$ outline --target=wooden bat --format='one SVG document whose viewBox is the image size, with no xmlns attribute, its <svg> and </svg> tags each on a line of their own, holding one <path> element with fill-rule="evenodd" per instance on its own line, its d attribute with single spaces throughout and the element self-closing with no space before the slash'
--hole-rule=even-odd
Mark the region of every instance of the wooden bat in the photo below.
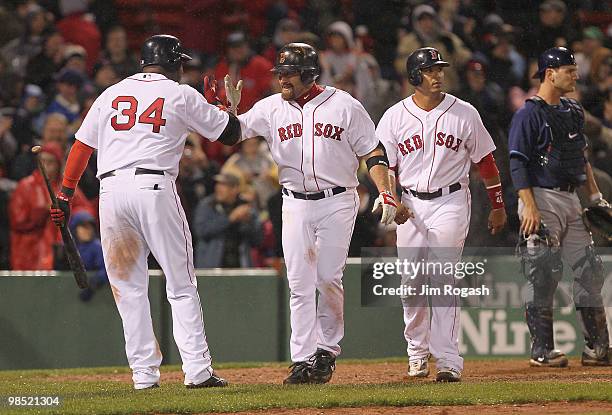
<svg viewBox="0 0 612 415">
<path fill-rule="evenodd" d="M 65 253 L 70 267 L 73 272 L 78 287 L 82 289 L 89 287 L 86 271 L 72 235 L 66 222 L 60 229 L 61 235 L 63 240 Z M 58 204 L 55 194 L 52 188 L 44 167 L 38 156 L 41 150 L 41 146 L 33 146 L 31 152 L 37 155 L 37 161 L 38 167 L 43 177 L 52 202 L 52 205 L 57 208 Z"/>
</svg>

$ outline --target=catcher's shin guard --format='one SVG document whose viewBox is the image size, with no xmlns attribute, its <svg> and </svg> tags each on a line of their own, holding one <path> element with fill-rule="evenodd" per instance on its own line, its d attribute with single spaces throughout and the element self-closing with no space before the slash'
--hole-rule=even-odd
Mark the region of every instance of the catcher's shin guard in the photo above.
<svg viewBox="0 0 612 415">
<path fill-rule="evenodd" d="M 534 359 L 543 356 L 549 351 L 554 349 L 553 316 L 553 311 L 552 306 L 548 307 L 540 307 L 531 303 L 526 305 L 526 319 L 531 337 L 531 357 Z"/>
</svg>

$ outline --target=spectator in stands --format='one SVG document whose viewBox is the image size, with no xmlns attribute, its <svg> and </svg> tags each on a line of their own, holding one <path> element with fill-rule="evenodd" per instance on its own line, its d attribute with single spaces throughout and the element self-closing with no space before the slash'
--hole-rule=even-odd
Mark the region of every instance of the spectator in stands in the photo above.
<svg viewBox="0 0 612 415">
<path fill-rule="evenodd" d="M 612 51 L 606 49 L 602 52 L 607 56 L 597 63 L 593 61 L 591 69 L 591 75 L 586 84 L 581 103 L 591 114 L 600 119 L 604 118 L 604 104 L 608 100 L 609 94 L 612 89 Z"/>
<path fill-rule="evenodd" d="M 546 0 L 540 4 L 539 11 L 539 21 L 534 23 L 529 29 L 529 35 L 523 36 L 523 48 L 528 58 L 536 58 L 545 50 L 552 47 L 562 46 L 571 47 L 572 43 L 577 39 L 577 34 L 575 30 L 571 25 L 569 21 L 566 21 L 567 5 L 561 0 Z"/>
<path fill-rule="evenodd" d="M 18 150 L 18 142 L 12 131 L 13 122 L 15 113 L 15 109 L 10 107 L 3 108 L 0 108 L 0 166 L 3 166 L 2 171 L 0 173 L 0 177 L 6 177 L 6 174 L 9 170 L 15 156 Z"/>
<path fill-rule="evenodd" d="M 499 85 L 505 93 L 512 87 L 521 83 L 526 64 L 524 59 L 514 50 L 513 37 L 512 31 L 506 27 L 500 27 L 493 33 L 489 34 L 485 45 L 488 62 L 488 71 L 490 80 Z"/>
<path fill-rule="evenodd" d="M 201 200 L 208 195 L 213 193 L 214 187 L 214 176 L 219 172 L 219 165 L 213 161 L 210 161 L 202 148 L 201 143 L 202 138 L 196 133 L 190 133 L 187 138 L 182 157 L 179 164 L 179 173 L 176 181 L 177 191 L 180 197 L 190 228 L 192 228 L 193 218 L 193 213 Z"/>
<path fill-rule="evenodd" d="M 9 206 L 9 213 L 11 232 L 11 266 L 13 270 L 52 270 L 56 264 L 54 257 L 54 247 L 61 243 L 61 238 L 58 228 L 54 225 L 49 216 L 50 200 L 47 189 L 40 171 L 36 170 L 31 175 L 19 181 L 17 186 L 10 199 Z M 42 146 L 42 151 L 39 156 L 46 170 L 54 192 L 58 191 L 60 186 L 61 170 L 64 158 L 64 153 L 59 145 L 52 143 L 48 143 Z M 91 215 L 95 215 L 95 211 L 78 188 L 72 202 L 72 211 L 75 213 L 82 210 L 88 211 Z"/>
<path fill-rule="evenodd" d="M 93 76 L 93 82 L 95 90 L 97 95 L 101 94 L 105 89 L 121 80 L 117 75 L 115 71 L 115 67 L 109 63 L 98 63 L 94 69 Z"/>
<path fill-rule="evenodd" d="M 64 50 L 65 46 L 63 37 L 58 31 L 49 31 L 45 37 L 43 50 L 29 61 L 26 70 L 26 83 L 38 85 L 44 92 L 50 96 L 53 90 L 54 84 L 54 76 L 61 68 L 64 62 Z"/>
<path fill-rule="evenodd" d="M 61 13 L 63 17 L 57 24 L 57 28 L 67 42 L 81 46 L 86 50 L 87 60 L 86 64 L 88 73 L 91 73 L 95 64 L 98 60 L 101 47 L 101 33 L 93 20 L 93 16 L 88 13 L 88 0 L 74 0 L 70 1 L 64 1 L 60 2 Z"/>
<path fill-rule="evenodd" d="M 81 106 L 79 101 L 78 94 L 84 81 L 82 74 L 72 69 L 65 68 L 59 73 L 56 80 L 56 87 L 58 92 L 53 100 L 46 109 L 47 114 L 59 113 L 65 116 L 69 124 L 69 134 L 73 133 L 77 130 L 80 123 Z"/>
<path fill-rule="evenodd" d="M 481 115 L 484 124 L 488 131 L 493 135 L 509 122 L 507 118 L 506 109 L 505 96 L 504 92 L 498 84 L 489 80 L 488 75 L 489 71 L 484 61 L 476 58 L 471 60 L 466 64 L 464 74 L 465 82 L 462 82 L 461 89 L 457 92 L 457 96 L 473 105 Z"/>
<path fill-rule="evenodd" d="M 109 29 L 105 37 L 105 49 L 101 52 L 100 61 L 110 63 L 113 67 L 118 78 L 122 79 L 140 71 L 139 63 L 133 53 L 128 49 L 127 34 L 123 26 L 117 25 Z"/>
<path fill-rule="evenodd" d="M 62 114 L 57 113 L 48 115 L 45 119 L 42 132 L 41 143 L 43 145 L 51 143 L 55 143 L 61 147 L 63 153 L 67 150 L 67 142 L 68 138 L 67 133 L 67 120 Z M 12 167 L 10 177 L 15 180 L 19 180 L 31 174 L 36 169 L 36 161 L 30 150 L 29 146 L 25 146 L 16 157 Z"/>
<path fill-rule="evenodd" d="M 279 20 L 274 31 L 272 40 L 262 54 L 262 56 L 271 62 L 275 62 L 278 51 L 286 44 L 296 42 L 300 34 L 300 26 L 296 21 L 288 18 Z"/>
<path fill-rule="evenodd" d="M 471 57 L 471 52 L 465 46 L 459 37 L 451 32 L 445 31 L 440 25 L 437 14 L 431 6 L 423 4 L 414 8 L 412 15 L 412 21 L 413 31 L 400 38 L 397 47 L 397 57 L 395 61 L 396 72 L 403 77 L 403 90 L 405 95 L 411 94 L 414 90 L 407 80 L 406 61 L 408 55 L 417 49 L 425 46 L 437 48 L 445 60 L 450 63 L 450 67 L 445 68 L 445 84 L 448 92 L 453 93 L 459 88 L 458 68 L 462 67 Z"/>
<path fill-rule="evenodd" d="M 372 96 L 371 92 L 375 86 L 374 75 L 378 74 L 378 65 L 373 56 L 356 50 L 353 31 L 351 27 L 344 21 L 336 21 L 327 28 L 327 49 L 320 53 L 321 74 L 320 79 L 321 84 L 333 86 L 349 93 L 362 102 L 366 106 L 366 96 Z M 372 65 L 373 70 L 369 70 Z"/>
<path fill-rule="evenodd" d="M 25 32 L 19 37 L 10 41 L 0 50 L 0 54 L 5 58 L 9 65 L 10 71 L 17 74 L 24 74 L 28 61 L 35 56 L 42 50 L 43 40 L 43 33 L 47 27 L 48 21 L 46 11 L 35 3 L 31 3 L 28 7 L 28 11 L 26 17 Z"/>
<path fill-rule="evenodd" d="M 252 186 L 257 196 L 259 208 L 264 208 L 267 204 L 268 199 L 277 191 L 277 180 L 276 165 L 270 155 L 267 145 L 255 138 L 243 141 L 240 145 L 240 151 L 230 156 L 222 168 L 222 173 L 228 169 L 236 169 L 241 173 L 245 180 L 247 185 Z"/>
<path fill-rule="evenodd" d="M 220 87 L 219 94 L 220 99 L 225 99 L 225 90 L 223 86 L 223 80 L 226 74 L 229 74 L 234 82 L 239 79 L 243 79 L 244 87 L 238 112 L 242 113 L 250 109 L 254 103 L 270 94 L 273 78 L 271 71 L 273 64 L 263 57 L 254 53 L 251 49 L 244 33 L 240 32 L 233 32 L 226 38 L 226 44 L 225 55 L 218 64 L 215 69 L 215 76 L 219 83 Z"/>
<path fill-rule="evenodd" d="M 532 59 L 529 64 L 522 83 L 524 87 L 514 86 L 508 91 L 508 97 L 509 107 L 512 113 L 516 112 L 521 107 L 522 107 L 527 99 L 537 94 L 540 83 L 539 78 L 533 78 L 533 74 L 537 72 L 538 64 L 536 59 Z"/>
<path fill-rule="evenodd" d="M 70 44 L 65 46 L 64 51 L 64 59 L 62 69 L 71 69 L 79 73 L 85 80 L 88 76 L 87 57 L 87 52 L 82 46 Z"/>
<path fill-rule="evenodd" d="M 214 268 L 218 267 L 229 268 L 248 267 L 252 266 L 251 249 L 261 242 L 263 233 L 262 228 L 255 209 L 247 202 L 241 199 L 239 187 L 241 182 L 238 177 L 228 173 L 223 173 L 215 176 L 216 184 L 214 194 L 206 198 L 199 203 L 194 216 L 194 231 L 197 242 L 195 252 L 195 263 L 197 268 Z"/>
<path fill-rule="evenodd" d="M 88 211 L 84 210 L 70 216 L 69 226 L 75 240 L 76 245 L 86 270 L 90 273 L 89 282 L 89 287 L 80 291 L 79 296 L 82 301 L 89 301 L 93 296 L 95 291 L 108 284 L 108 278 L 105 267 L 101 242 L 96 232 L 96 220 Z"/>
<path fill-rule="evenodd" d="M 580 49 L 574 53 L 577 64 L 579 78 L 579 82 L 584 82 L 589 79 L 591 72 L 591 65 L 593 60 L 595 60 L 594 64 L 595 66 L 609 53 L 609 49 L 603 46 L 604 35 L 598 27 L 594 26 L 589 26 L 582 31 L 582 40 L 580 43 Z"/>
</svg>

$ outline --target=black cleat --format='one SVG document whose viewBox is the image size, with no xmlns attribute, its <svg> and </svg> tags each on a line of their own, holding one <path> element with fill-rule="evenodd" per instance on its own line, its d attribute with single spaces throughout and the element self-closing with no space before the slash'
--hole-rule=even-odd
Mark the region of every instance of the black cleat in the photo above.
<svg viewBox="0 0 612 415">
<path fill-rule="evenodd" d="M 136 389 L 139 390 L 146 390 L 151 389 L 158 388 L 161 386 L 157 383 L 155 383 L 151 385 L 140 389 Z"/>
<path fill-rule="evenodd" d="M 220 387 L 224 387 L 228 386 L 228 382 L 224 379 L 218 376 L 214 371 L 210 378 L 203 382 L 198 384 L 189 384 L 185 387 L 190 389 L 194 388 L 201 388 Z"/>
<path fill-rule="evenodd" d="M 336 358 L 332 353 L 326 350 L 322 349 L 318 349 L 313 357 L 314 361 L 312 367 L 310 377 L 310 382 L 318 384 L 328 383 L 331 379 L 335 368 L 335 362 Z"/>
<path fill-rule="evenodd" d="M 301 384 L 305 384 L 310 383 L 310 375 L 311 367 L 310 363 L 306 361 L 296 362 L 290 365 L 290 372 L 288 376 L 284 379 L 283 383 L 284 385 Z"/>
<path fill-rule="evenodd" d="M 539 356 L 532 356 L 529 363 L 533 367 L 568 367 L 568 360 L 564 353 L 558 350 L 554 349 L 555 350 L 550 350 Z"/>
<path fill-rule="evenodd" d="M 581 362 L 583 366 L 611 366 L 612 364 L 610 360 L 611 353 L 608 348 L 598 347 L 592 349 L 587 345 L 585 345 L 584 350 L 582 354 Z"/>
</svg>

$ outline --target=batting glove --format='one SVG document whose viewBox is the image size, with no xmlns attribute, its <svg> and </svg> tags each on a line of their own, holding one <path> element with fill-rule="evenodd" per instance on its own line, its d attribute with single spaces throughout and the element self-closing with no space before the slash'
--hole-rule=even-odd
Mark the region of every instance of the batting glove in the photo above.
<svg viewBox="0 0 612 415">
<path fill-rule="evenodd" d="M 73 194 L 74 190 L 64 187 L 62 187 L 61 191 L 56 194 L 57 206 L 52 206 L 50 210 L 51 218 L 55 225 L 59 227 L 65 227 L 69 220 L 70 216 L 70 207 L 71 201 Z"/>
<path fill-rule="evenodd" d="M 217 94 L 217 89 L 218 85 L 216 80 L 207 76 L 203 77 L 204 91 L 204 96 L 207 102 L 218 107 L 223 110 L 227 110 L 227 108 L 220 99 Z"/>
<path fill-rule="evenodd" d="M 381 208 L 382 212 L 381 223 L 385 225 L 389 225 L 394 221 L 397 210 L 397 205 L 394 199 L 392 194 L 388 191 L 384 191 L 379 194 L 379 197 L 375 200 L 372 212 L 375 212 Z"/>
<path fill-rule="evenodd" d="M 239 79 L 235 87 L 228 73 L 224 79 L 226 93 L 227 99 L 228 97 L 230 111 L 235 115 L 237 115 L 238 104 L 240 103 L 241 97 L 241 92 L 243 85 L 243 81 Z"/>
</svg>

